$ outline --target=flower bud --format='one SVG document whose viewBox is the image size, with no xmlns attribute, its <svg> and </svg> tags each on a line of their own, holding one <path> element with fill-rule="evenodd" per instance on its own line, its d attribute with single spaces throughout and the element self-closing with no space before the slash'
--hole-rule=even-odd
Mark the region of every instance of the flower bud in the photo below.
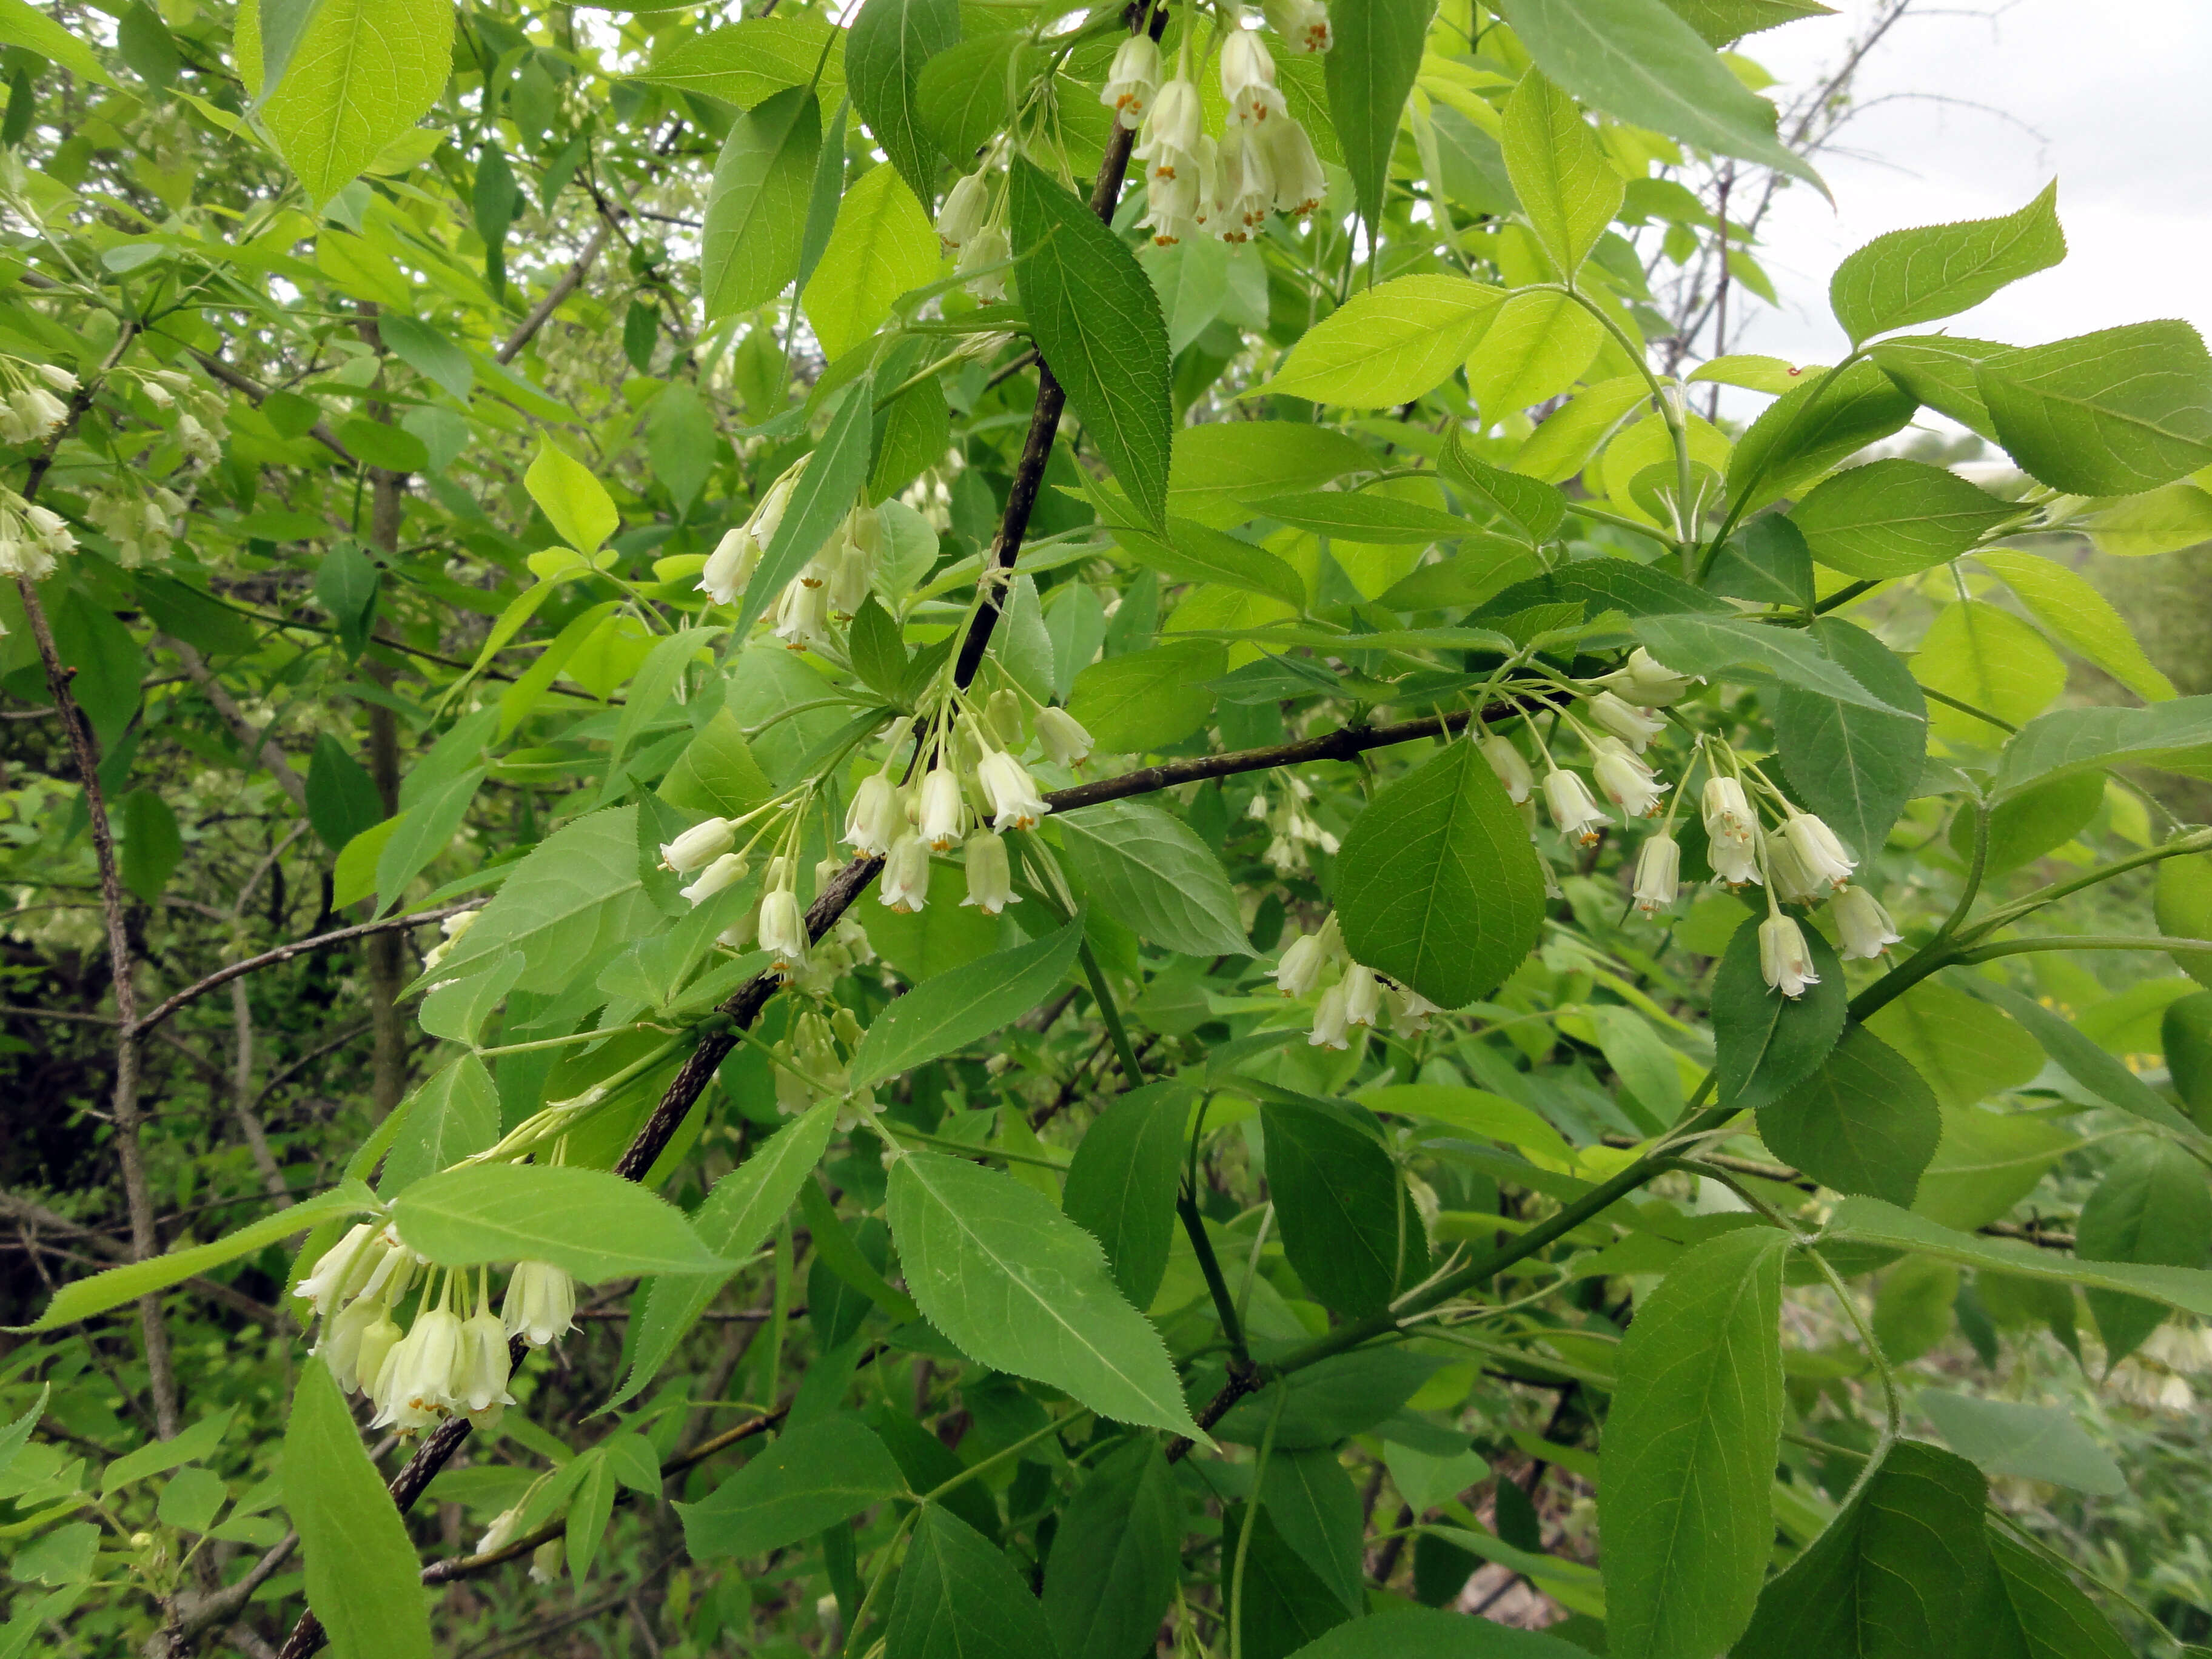
<svg viewBox="0 0 2212 1659">
<path fill-rule="evenodd" d="M 935 223 L 945 255 L 956 255 L 982 228 L 988 204 L 988 186 L 981 172 L 959 178 L 947 192 Z"/>
<path fill-rule="evenodd" d="M 1012 750 L 1019 750 L 1028 739 L 1021 694 L 1010 688 L 1003 688 L 992 694 L 987 702 L 983 720 L 988 730 L 1003 748 Z"/>
<path fill-rule="evenodd" d="M 1637 754 L 1643 753 L 1650 739 L 1665 730 L 1665 722 L 1626 702 L 1609 690 L 1602 690 L 1589 699 L 1585 710 L 1594 725 L 1631 746 Z"/>
<path fill-rule="evenodd" d="M 1664 706 L 1679 700 L 1695 685 L 1704 684 L 1703 678 L 1680 674 L 1656 660 L 1640 646 L 1632 651 L 1625 666 L 1594 682 L 1617 693 L 1629 704 L 1648 707 Z"/>
<path fill-rule="evenodd" d="M 988 916 L 998 916 L 1007 904 L 1020 901 L 1012 891 L 1010 859 L 1002 839 L 996 833 L 979 831 L 969 836 L 964 843 L 968 896 L 962 901 L 963 906 L 975 906 Z"/>
<path fill-rule="evenodd" d="M 1347 1026 L 1371 1028 L 1381 1011 L 1382 983 L 1372 970 L 1362 965 L 1355 964 L 1347 970 L 1341 983 L 1345 997 L 1345 1018 Z"/>
<path fill-rule="evenodd" d="M 732 852 L 723 854 L 703 869 L 691 884 L 680 890 L 681 896 L 696 906 L 744 879 L 750 872 L 750 865 L 739 854 Z"/>
<path fill-rule="evenodd" d="M 672 841 L 661 846 L 661 868 L 673 872 L 689 874 L 702 868 L 732 850 L 735 842 L 735 825 L 732 820 L 714 817 L 685 830 Z"/>
<path fill-rule="evenodd" d="M 955 273 L 969 278 L 964 285 L 969 294 L 978 301 L 988 303 L 1006 301 L 1008 297 L 1007 277 L 1009 273 L 1005 268 L 1012 257 L 1006 230 L 998 226 L 988 226 L 977 232 L 958 255 Z"/>
<path fill-rule="evenodd" d="M 1504 787 L 1510 800 L 1518 805 L 1529 799 L 1534 786 L 1534 774 L 1520 750 L 1508 738 L 1494 733 L 1483 737 L 1477 744 L 1480 751 Z"/>
<path fill-rule="evenodd" d="M 503 1328 L 507 1335 L 524 1335 L 532 1346 L 544 1346 L 567 1332 L 574 1323 L 574 1294 L 573 1280 L 565 1271 L 543 1261 L 525 1261 L 515 1263 L 501 1308 Z"/>
<path fill-rule="evenodd" d="M 1073 767 L 1081 765 L 1090 756 L 1094 747 L 1092 736 L 1076 719 L 1061 708 L 1048 705 L 1038 711 L 1036 719 L 1036 735 L 1048 759 L 1056 764 Z"/>
<path fill-rule="evenodd" d="M 1674 905 L 1679 894 L 1680 847 L 1672 836 L 1662 833 L 1647 837 L 1639 850 L 1632 894 L 1637 908 L 1647 916 Z"/>
<path fill-rule="evenodd" d="M 885 773 L 875 773 L 865 777 L 856 789 L 846 823 L 844 841 L 862 853 L 880 856 L 889 853 L 892 842 L 904 826 L 895 785 Z"/>
</svg>

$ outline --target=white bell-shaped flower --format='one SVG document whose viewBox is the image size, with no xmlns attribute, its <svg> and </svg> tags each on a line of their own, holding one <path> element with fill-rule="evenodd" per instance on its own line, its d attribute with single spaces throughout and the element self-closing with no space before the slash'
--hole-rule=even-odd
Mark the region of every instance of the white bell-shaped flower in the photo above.
<svg viewBox="0 0 2212 1659">
<path fill-rule="evenodd" d="M 1036 717 L 1036 737 L 1048 759 L 1058 765 L 1079 768 L 1091 755 L 1095 743 L 1091 733 L 1066 710 L 1055 705 L 1040 708 Z"/>
<path fill-rule="evenodd" d="M 1794 1000 L 1801 996 L 1808 987 L 1820 982 L 1798 924 L 1789 916 L 1775 914 L 1759 925 L 1759 941 L 1762 975 L 1769 987 Z"/>
<path fill-rule="evenodd" d="M 1119 125 L 1127 131 L 1138 131 L 1160 87 L 1162 65 L 1159 48 L 1146 33 L 1139 32 L 1125 40 L 1117 50 L 1100 97 L 1103 104 L 1114 110 Z"/>
<path fill-rule="evenodd" d="M 457 1408 L 465 1412 L 476 1429 L 495 1427 L 505 1407 L 515 1403 L 507 1388 L 511 1368 L 508 1337 L 501 1317 L 486 1304 L 462 1325 L 461 1353 L 457 1376 Z"/>
<path fill-rule="evenodd" d="M 296 1285 L 294 1294 L 308 1301 L 316 1316 L 327 1317 L 360 1291 L 390 1245 L 385 1242 L 382 1222 L 361 1222 L 351 1228 L 318 1259 L 309 1273 Z"/>
<path fill-rule="evenodd" d="M 1608 818 L 1578 773 L 1555 768 L 1546 773 L 1542 785 L 1547 804 L 1557 828 L 1568 841 L 1584 846 L 1595 844 Z"/>
<path fill-rule="evenodd" d="M 1805 867 L 1791 842 L 1781 831 L 1768 831 L 1764 835 L 1763 844 L 1769 888 L 1782 902 L 1813 905 L 1826 896 L 1829 889 L 1814 878 Z"/>
<path fill-rule="evenodd" d="M 503 1327 L 508 1336 L 523 1335 L 532 1346 L 544 1346 L 566 1333 L 574 1325 L 574 1282 L 564 1270 L 544 1261 L 525 1261 L 514 1264 L 501 1309 Z"/>
<path fill-rule="evenodd" d="M 1333 46 L 1333 33 L 1328 10 L 1322 0 L 1264 0 L 1263 12 L 1268 24 L 1293 50 L 1308 54 L 1327 53 Z"/>
<path fill-rule="evenodd" d="M 1869 960 L 1883 956 L 1888 945 L 1903 941 L 1891 916 L 1869 891 L 1856 885 L 1846 885 L 1834 895 L 1833 915 L 1844 944 L 1840 954 L 1845 959 Z"/>
<path fill-rule="evenodd" d="M 1674 905 L 1679 894 L 1680 847 L 1673 837 L 1662 833 L 1648 836 L 1640 848 L 1635 868 L 1632 895 L 1637 909 L 1648 916 Z"/>
<path fill-rule="evenodd" d="M 1723 842 L 1749 849 L 1758 828 L 1758 818 L 1738 778 L 1715 775 L 1707 778 L 1701 793 L 1701 815 L 1708 836 L 1717 848 Z"/>
<path fill-rule="evenodd" d="M 1348 1047 L 1347 990 L 1344 981 L 1340 980 L 1323 992 L 1316 1006 L 1309 1045 L 1342 1050 Z"/>
<path fill-rule="evenodd" d="M 930 847 L 919 833 L 907 833 L 892 844 L 881 879 L 880 902 L 902 914 L 919 912 L 926 907 L 929 881 Z"/>
<path fill-rule="evenodd" d="M 687 875 L 701 869 L 734 848 L 736 825 L 732 819 L 714 817 L 685 830 L 670 842 L 660 846 L 662 869 Z"/>
<path fill-rule="evenodd" d="M 998 916 L 1007 904 L 1020 902 L 1012 890 L 1010 859 L 1002 838 L 994 832 L 979 831 L 968 836 L 964 843 L 967 893 L 962 906 L 974 906 L 988 916 Z"/>
<path fill-rule="evenodd" d="M 1154 181 L 1172 178 L 1195 156 L 1203 126 L 1202 102 L 1196 85 L 1179 76 L 1162 84 L 1143 120 L 1133 154 L 1148 163 L 1148 178 Z"/>
<path fill-rule="evenodd" d="M 1263 224 L 1273 207 L 1275 183 L 1267 150 L 1247 127 L 1232 124 L 1224 133 L 1217 155 L 1215 233 L 1224 241 L 1243 242 Z"/>
<path fill-rule="evenodd" d="M 1680 699 L 1694 686 L 1704 683 L 1703 678 L 1680 674 L 1659 663 L 1642 647 L 1635 647 L 1624 666 L 1594 683 L 1618 694 L 1628 704 L 1648 708 L 1665 706 Z"/>
<path fill-rule="evenodd" d="M 805 968 L 811 942 L 804 911 L 793 888 L 781 885 L 763 893 L 757 927 L 760 948 L 772 954 L 771 970 L 787 976 Z"/>
<path fill-rule="evenodd" d="M 1713 839 L 1708 842 L 1708 856 L 1717 878 L 1731 888 L 1740 888 L 1747 884 L 1763 884 L 1756 847 L 1753 842 Z"/>
<path fill-rule="evenodd" d="M 1585 712 L 1601 730 L 1623 741 L 1640 756 L 1651 738 L 1665 730 L 1665 721 L 1652 716 L 1648 711 L 1631 705 L 1610 690 L 1601 690 L 1588 700 Z"/>
<path fill-rule="evenodd" d="M 1493 733 L 1480 738 L 1477 749 L 1506 789 L 1510 799 L 1517 805 L 1529 800 L 1534 787 L 1534 776 L 1528 763 L 1517 747 L 1507 738 Z"/>
<path fill-rule="evenodd" d="M 1291 216 L 1304 216 L 1319 208 L 1327 197 L 1328 180 L 1310 137 L 1301 125 L 1286 113 L 1278 113 L 1256 128 L 1262 136 L 1275 183 L 1275 210 Z"/>
<path fill-rule="evenodd" d="M 1371 1029 L 1381 1012 L 1382 994 L 1382 981 L 1371 969 L 1355 963 L 1346 972 L 1341 982 L 1345 997 L 1345 1018 L 1347 1025 Z"/>
<path fill-rule="evenodd" d="M 1601 737 L 1595 744 L 1594 777 L 1605 797 L 1632 819 L 1656 815 L 1663 805 L 1667 791 L 1650 769 L 1618 738 Z"/>
<path fill-rule="evenodd" d="M 696 587 L 718 605 L 731 605 L 739 603 L 757 567 L 763 549 L 751 531 L 742 525 L 726 532 L 703 566 Z"/>
<path fill-rule="evenodd" d="M 455 1409 L 457 1374 L 461 1353 L 462 1320 L 441 1305 L 418 1311 L 412 1327 L 390 1352 L 380 1370 L 374 1392 L 380 1410 L 371 1426 L 397 1428 L 407 1432 L 434 1425 Z"/>
<path fill-rule="evenodd" d="M 920 834 L 933 852 L 948 852 L 961 838 L 966 813 L 957 775 L 941 761 L 925 774 L 921 787 Z"/>
<path fill-rule="evenodd" d="M 896 787 L 886 774 L 874 773 L 863 779 L 856 788 L 846 822 L 844 841 L 860 853 L 879 856 L 888 853 L 894 840 L 906 825 Z"/>
<path fill-rule="evenodd" d="M 956 273 L 969 279 L 964 283 L 967 292 L 977 301 L 988 303 L 1004 301 L 1008 298 L 1008 264 L 1012 258 L 1010 240 L 1005 228 L 989 225 L 978 232 L 961 252 L 956 264 Z"/>
<path fill-rule="evenodd" d="M 1284 100 L 1276 83 L 1276 70 L 1271 56 L 1257 33 L 1240 28 L 1231 30 L 1224 42 L 1219 57 L 1219 77 L 1233 124 L 1258 125 L 1285 111 Z"/>
<path fill-rule="evenodd" d="M 750 864 L 740 854 L 731 852 L 722 854 L 702 870 L 693 882 L 680 890 L 681 896 L 695 906 L 720 893 L 744 878 L 750 872 Z"/>
<path fill-rule="evenodd" d="M 978 769 L 978 781 L 995 816 L 993 827 L 1002 832 L 1009 828 L 1031 830 L 1050 811 L 1027 769 L 1012 756 L 1002 750 L 993 750 L 985 755 Z"/>
<path fill-rule="evenodd" d="M 1818 816 L 1794 811 L 1785 822 L 1782 831 L 1813 885 L 1839 889 L 1847 884 L 1856 863 L 1833 832 Z"/>
<path fill-rule="evenodd" d="M 949 189 L 938 214 L 936 226 L 944 253 L 948 256 L 957 254 L 983 227 L 988 207 L 988 190 L 984 176 L 981 172 L 959 178 Z"/>
</svg>

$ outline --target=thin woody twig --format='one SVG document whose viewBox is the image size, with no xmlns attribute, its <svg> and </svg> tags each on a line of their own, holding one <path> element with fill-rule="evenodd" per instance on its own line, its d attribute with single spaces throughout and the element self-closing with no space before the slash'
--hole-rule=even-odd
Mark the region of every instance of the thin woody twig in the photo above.
<svg viewBox="0 0 2212 1659">
<path fill-rule="evenodd" d="M 160 1024 L 184 1006 L 240 976 L 311 951 L 356 939 L 437 922 L 473 907 L 472 903 L 459 903 L 330 931 L 285 945 L 228 965 L 170 996 L 136 1024 L 140 1035 Z"/>
</svg>

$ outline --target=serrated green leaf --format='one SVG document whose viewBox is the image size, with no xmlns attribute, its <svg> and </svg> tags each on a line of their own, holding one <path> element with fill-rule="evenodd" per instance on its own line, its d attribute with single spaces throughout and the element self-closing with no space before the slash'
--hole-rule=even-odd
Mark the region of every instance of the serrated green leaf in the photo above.
<svg viewBox="0 0 2212 1659">
<path fill-rule="evenodd" d="M 1855 624 L 1832 618 L 1820 619 L 1810 630 L 1815 641 L 1858 683 L 1890 707 L 1885 709 L 1845 702 L 1793 685 L 1784 686 L 1774 721 L 1780 758 L 1796 799 L 1824 818 L 1862 861 L 1877 856 L 1907 802 L 1917 792 L 1927 745 L 1926 704 L 1908 666 L 1876 638 Z"/>
<path fill-rule="evenodd" d="M 430 1176 L 401 1193 L 392 1205 L 393 1224 L 409 1247 L 435 1264 L 455 1267 L 528 1260 L 549 1262 L 586 1283 L 647 1273 L 713 1274 L 732 1265 L 703 1245 L 680 1211 L 654 1194 L 605 1170 L 565 1165 L 477 1164 Z"/>
<path fill-rule="evenodd" d="M 278 80 L 263 90 L 260 118 L 277 150 L 317 207 L 325 204 L 418 120 L 436 102 L 452 69 L 454 9 L 444 0 L 321 0 L 304 22 Z"/>
<path fill-rule="evenodd" d="M 2019 514 L 2018 505 L 1994 498 L 1946 468 L 1893 456 L 1838 472 L 1815 488 L 1789 513 L 1817 561 L 1854 577 L 1879 580 L 1906 575 L 1964 554 L 1989 530 Z"/>
<path fill-rule="evenodd" d="M 1084 894 L 1104 914 L 1145 939 L 1171 951 L 1197 957 L 1251 954 L 1236 896 L 1220 861 L 1194 831 L 1168 812 L 1147 802 L 1125 800 L 1100 804 L 1058 821 L 1061 845 Z"/>
<path fill-rule="evenodd" d="M 805 313 L 829 359 L 835 361 L 874 334 L 901 295 L 934 279 L 941 262 L 938 240 L 925 213 L 896 170 L 878 167 L 862 174 L 843 197 L 821 260 L 803 295 Z"/>
<path fill-rule="evenodd" d="M 795 85 L 770 96 L 733 124 L 719 155 L 708 195 L 704 228 L 701 234 L 700 278 L 708 321 L 750 310 L 775 298 L 796 276 L 820 138 L 820 109 L 813 89 Z"/>
<path fill-rule="evenodd" d="M 1729 1648 L 1753 1614 L 1772 1531 L 1769 1498 L 1781 1427 L 1782 1370 L 1778 1322 L 1787 1235 L 1763 1226 L 1721 1234 L 1679 1256 L 1656 1292 L 1642 1299 L 1620 1352 L 1613 1403 L 1601 1443 L 1600 1511 L 1604 1536 L 1608 1651 L 1625 1659 L 1702 1659 Z"/>
<path fill-rule="evenodd" d="M 2128 495 L 2155 489 L 2212 464 L 2212 359 L 2197 331 L 2185 321 L 2166 320 L 2124 325 L 2047 344 L 1993 354 L 1978 364 L 1977 384 L 2001 443 L 2026 471 L 2043 483 L 2074 494 L 2097 496 Z"/>
<path fill-rule="evenodd" d="M 1433 389 L 1462 364 L 1507 299 L 1504 289 L 1455 275 L 1419 274 L 1393 279 L 1362 291 L 1300 337 L 1264 389 L 1269 392 L 1356 407 L 1384 407 L 1412 401 Z"/>
<path fill-rule="evenodd" d="M 1182 1507 L 1170 1467 L 1156 1441 L 1141 1436 L 1107 1454 L 1079 1487 L 1059 1518 L 1054 1548 L 1047 1560 L 1042 1603 L 1060 1659 L 1129 1659 L 1151 1643 L 1176 1592 Z"/>
<path fill-rule="evenodd" d="M 1954 1450 L 1990 1474 L 2050 1481 L 2097 1496 L 2115 1497 L 2125 1492 L 2125 1480 L 2109 1454 L 2087 1434 L 2072 1413 L 2064 1408 L 1980 1397 L 1943 1389 L 1923 1389 L 1914 1401 Z"/>
<path fill-rule="evenodd" d="M 1903 1206 L 1911 1205 L 1941 1139 L 1942 1119 L 1936 1097 L 1911 1063 L 1863 1026 L 1853 1025 L 1816 1070 L 1781 1092 L 1759 1111 L 1759 1133 L 1771 1151 L 1823 1185 L 1840 1193 L 1869 1194 Z M 1754 931 L 1745 927 L 1735 936 L 1741 939 Z"/>
<path fill-rule="evenodd" d="M 842 32 L 811 12 L 786 12 L 725 25 L 700 34 L 683 34 L 634 79 L 708 97 L 749 111 L 783 89 L 807 85 L 819 70 L 818 95 L 826 106 L 834 106 L 844 91 L 844 41 Z"/>
<path fill-rule="evenodd" d="M 1381 224 L 1391 153 L 1408 97 L 1419 73 L 1435 0 L 1337 0 L 1330 13 L 1335 43 L 1323 62 L 1329 112 L 1363 219 L 1371 227 Z"/>
<path fill-rule="evenodd" d="M 1164 537 L 1151 530 L 1115 523 L 1106 526 L 1116 544 L 1138 562 L 1175 579 L 1194 583 L 1214 582 L 1273 598 L 1303 611 L 1308 599 L 1305 582 L 1291 567 L 1264 548 L 1192 520 L 1170 515 Z"/>
<path fill-rule="evenodd" d="M 959 972 L 923 982 L 884 1010 L 865 1032 L 851 1066 L 851 1087 L 864 1089 L 979 1040 L 1024 1013 L 1052 992 L 1066 975 L 1082 937 L 1079 921 L 1024 945 L 974 963 Z"/>
<path fill-rule="evenodd" d="M 890 1174 L 888 1212 L 911 1294 L 931 1323 L 963 1352 L 984 1365 L 1049 1384 L 1109 1419 L 1200 1437 L 1160 1334 L 1115 1289 L 1097 1241 L 1070 1221 L 1048 1200 L 1006 1175 L 936 1152 L 909 1151 L 897 1159 Z"/>
<path fill-rule="evenodd" d="M 1066 706 L 1071 714 L 1091 732 L 1098 749 L 1109 753 L 1142 754 L 1180 741 L 1203 726 L 1213 707 L 1214 695 L 1206 686 L 1226 671 L 1224 647 L 1211 641 L 1171 640 L 1151 649 L 1111 657 L 1085 667 L 1078 675 Z"/>
<path fill-rule="evenodd" d="M 433 1651 L 428 1609 L 414 1544 L 366 1450 L 343 1396 L 320 1359 L 310 1358 L 301 1368 L 284 1435 L 282 1463 L 286 1509 L 300 1537 L 308 1605 L 323 1626 L 335 1659 L 429 1659 Z"/>
<path fill-rule="evenodd" d="M 1536 70 L 1524 73 L 1504 109 L 1500 141 L 1509 176 L 1538 239 L 1563 275 L 1571 278 L 1621 208 L 1625 184 L 1575 103 Z"/>
<path fill-rule="evenodd" d="M 1855 346 L 1871 336 L 1956 314 L 1982 302 L 2014 281 L 2054 265 L 2065 258 L 2066 246 L 2056 210 L 2056 181 L 2028 204 L 2012 215 L 1947 225 L 1902 229 L 1876 238 L 1843 259 L 1829 284 L 1832 309 Z"/>
<path fill-rule="evenodd" d="M 2068 646 L 2149 702 L 2170 701 L 2177 695 L 2172 682 L 2152 664 L 2124 618 L 2084 576 L 2057 561 L 2017 549 L 1988 549 L 1977 552 L 1978 561 L 2002 579 L 2033 618 Z"/>
<path fill-rule="evenodd" d="M 2202 1267 L 2212 1249 L 2212 1189 L 2208 1189 L 2203 1167 L 2180 1147 L 2166 1140 L 2139 1140 L 2124 1149 L 2084 1203 L 2076 1228 L 2076 1251 L 2083 1260 L 2148 1264 L 2178 1267 Z M 2143 1298 L 2092 1290 L 2087 1298 L 2106 1350 L 2106 1364 L 2116 1364 L 2139 1346 L 2165 1318 L 2165 1309 Z"/>
<path fill-rule="evenodd" d="M 696 1558 L 753 1558 L 808 1538 L 904 1491 L 906 1482 L 882 1441 L 857 1419 L 841 1413 L 786 1431 L 700 1503 L 678 1504 L 688 1550 Z"/>
<path fill-rule="evenodd" d="M 865 374 L 844 392 L 805 467 L 794 485 L 784 513 L 748 585 L 740 606 L 736 631 L 741 638 L 827 542 L 854 505 L 867 480 L 872 432 L 872 376 Z"/>
<path fill-rule="evenodd" d="M 903 1562 L 884 1639 L 886 1654 L 895 1659 L 1036 1659 L 1054 1654 L 1052 1632 L 1044 1612 L 1006 1555 L 998 1547 L 945 1509 L 932 1504 L 924 1508 Z"/>
<path fill-rule="evenodd" d="M 1502 982 L 1535 945 L 1543 914 L 1543 879 L 1520 815 L 1473 744 L 1459 742 L 1382 790 L 1360 814 L 1344 841 L 1336 877 L 1336 901 L 1346 943 L 1354 959 L 1409 987 L 1443 1008 L 1459 1008 Z"/>
<path fill-rule="evenodd" d="M 933 202 L 937 167 L 935 145 L 927 130 L 920 105 L 920 76 L 927 60 L 960 40 L 961 27 L 957 0 L 866 0 L 851 23 L 845 47 L 846 77 L 853 106 L 919 201 Z"/>
</svg>

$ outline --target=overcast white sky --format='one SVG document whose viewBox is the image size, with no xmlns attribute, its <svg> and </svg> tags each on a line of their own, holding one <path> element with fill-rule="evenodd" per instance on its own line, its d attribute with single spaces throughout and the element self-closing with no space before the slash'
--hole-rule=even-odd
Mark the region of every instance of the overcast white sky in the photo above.
<svg viewBox="0 0 2212 1659">
<path fill-rule="evenodd" d="M 1833 362 L 1844 344 L 1825 306 L 1827 281 L 1841 257 L 1875 235 L 1899 228 L 1994 216 L 2017 209 L 2055 175 L 2070 254 L 2060 266 L 2013 285 L 1980 307 L 1941 325 L 1954 331 L 2025 345 L 2147 318 L 2183 317 L 2212 336 L 2212 8 L 2207 0 L 1923 0 L 1927 14 L 1907 15 L 1863 66 L 1856 94 L 1864 105 L 1820 164 L 1838 203 L 1834 209 L 1804 187 L 1786 191 L 1769 219 L 1761 255 L 1784 302 L 1779 313 L 1759 307 L 1737 348 L 1802 361 Z M 1829 0 L 1839 12 L 1751 38 L 1744 49 L 1791 86 L 1816 79 L 1837 62 L 1871 8 L 1868 0 Z"/>
</svg>

